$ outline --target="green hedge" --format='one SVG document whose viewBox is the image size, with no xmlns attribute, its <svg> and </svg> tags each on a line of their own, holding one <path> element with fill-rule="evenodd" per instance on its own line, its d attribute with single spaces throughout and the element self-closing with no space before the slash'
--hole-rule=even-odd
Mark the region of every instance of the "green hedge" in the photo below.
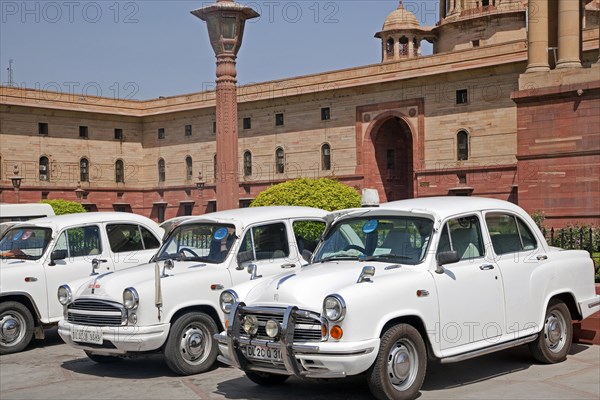
<svg viewBox="0 0 600 400">
<path fill-rule="evenodd" d="M 50 204 L 54 211 L 56 215 L 70 214 L 81 213 L 85 213 L 86 209 L 79 203 L 62 199 L 57 199 L 53 200 L 43 200 L 42 203 Z"/>
</svg>

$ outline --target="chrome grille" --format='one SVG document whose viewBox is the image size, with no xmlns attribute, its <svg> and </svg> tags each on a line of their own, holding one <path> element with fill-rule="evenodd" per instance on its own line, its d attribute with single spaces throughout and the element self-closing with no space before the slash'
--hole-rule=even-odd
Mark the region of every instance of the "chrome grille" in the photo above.
<svg viewBox="0 0 600 400">
<path fill-rule="evenodd" d="M 310 312 L 299 311 L 299 313 L 303 313 L 311 316 L 303 316 L 297 315 L 295 320 L 294 339 L 295 342 L 308 342 L 321 341 L 322 337 L 321 332 L 321 325 L 320 318 L 317 314 Z M 251 308 L 247 308 L 244 313 L 244 315 L 255 315 L 259 322 L 259 328 L 256 337 L 257 339 L 273 340 L 266 333 L 265 328 L 267 321 L 273 319 L 281 324 L 283 320 L 285 309 L 281 309 L 280 312 L 276 311 L 267 313 L 263 312 L 259 313 L 254 313 Z M 240 329 L 240 335 L 247 336 L 242 327 Z"/>
<path fill-rule="evenodd" d="M 121 326 L 125 324 L 127 315 L 126 311 L 120 303 L 100 300 L 79 299 L 68 305 L 67 310 L 67 321 L 78 325 L 101 326 Z"/>
</svg>

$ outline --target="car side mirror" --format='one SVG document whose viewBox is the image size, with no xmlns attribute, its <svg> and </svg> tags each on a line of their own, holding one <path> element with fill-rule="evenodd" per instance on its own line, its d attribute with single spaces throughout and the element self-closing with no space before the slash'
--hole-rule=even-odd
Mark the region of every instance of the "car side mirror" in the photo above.
<svg viewBox="0 0 600 400">
<path fill-rule="evenodd" d="M 456 263 L 456 262 L 460 261 L 460 257 L 457 251 L 445 251 L 437 254 L 436 258 L 438 265 L 436 269 L 436 273 L 440 274 L 444 273 L 443 265 Z"/>
<path fill-rule="evenodd" d="M 301 255 L 302 257 L 305 261 L 310 263 L 313 253 L 310 251 L 306 249 L 303 249 Z"/>
<path fill-rule="evenodd" d="M 51 253 L 50 258 L 50 264 L 48 264 L 52 266 L 56 265 L 54 261 L 62 260 L 66 259 L 68 257 L 68 253 L 66 249 L 58 249 L 60 250 L 55 250 Z"/>
<path fill-rule="evenodd" d="M 238 267 L 235 269 L 239 270 L 243 270 L 244 268 L 242 264 L 248 261 L 254 260 L 253 259 L 253 252 L 251 251 L 242 251 L 238 253 L 237 258 Z"/>
<path fill-rule="evenodd" d="M 248 272 L 251 276 L 250 280 L 252 280 L 263 277 L 261 276 L 263 275 L 258 275 L 258 268 L 256 264 L 249 264 L 247 268 L 248 270 Z"/>
</svg>

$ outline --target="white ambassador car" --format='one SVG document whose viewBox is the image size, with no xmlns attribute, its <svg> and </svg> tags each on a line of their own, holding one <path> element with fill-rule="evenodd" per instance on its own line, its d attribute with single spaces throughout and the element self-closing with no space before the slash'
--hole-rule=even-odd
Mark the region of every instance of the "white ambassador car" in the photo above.
<svg viewBox="0 0 600 400">
<path fill-rule="evenodd" d="M 329 216 L 334 221 L 327 229 L 308 266 L 296 271 L 239 285 L 223 292 L 219 303 L 228 320 L 226 332 L 215 336 L 225 360 L 242 369 L 254 383 L 269 385 L 282 382 L 291 375 L 307 378 L 336 378 L 365 373 L 372 393 L 379 399 L 411 399 L 417 396 L 424 379 L 428 359 L 451 363 L 527 343 L 536 359 L 547 364 L 565 360 L 572 338 L 572 320 L 582 320 L 600 309 L 600 298 L 594 291 L 594 266 L 587 252 L 549 247 L 533 221 L 521 208 L 504 201 L 480 198 L 443 197 L 406 200 L 384 204 L 379 208 L 349 210 Z"/>
<path fill-rule="evenodd" d="M 219 212 L 183 219 L 172 229 L 151 263 L 117 273 L 100 275 L 80 285 L 73 282 L 58 289 L 58 297 L 65 307 L 65 319 L 59 323 L 59 334 L 66 343 L 85 352 L 93 360 L 100 363 L 118 361 L 121 357 L 162 350 L 168 367 L 174 372 L 184 375 L 199 373 L 209 369 L 216 360 L 219 351 L 212 335 L 221 331 L 224 325 L 219 311 L 219 296 L 223 289 L 257 277 L 299 270 L 304 261 L 301 257 L 302 250 L 314 249 L 318 238 L 325 226 L 325 211 L 306 207 L 257 207 Z"/>
<path fill-rule="evenodd" d="M 159 247 L 163 231 L 156 223 L 147 218 L 129 213 L 99 212 L 46 217 L 18 223 L 9 228 L 0 240 L 0 355 L 22 351 L 31 340 L 34 334 L 36 338 L 44 338 L 44 327 L 56 324 L 63 315 L 62 306 L 56 298 L 57 288 L 63 283 L 96 274 L 109 272 L 135 266 L 149 261 Z"/>
</svg>

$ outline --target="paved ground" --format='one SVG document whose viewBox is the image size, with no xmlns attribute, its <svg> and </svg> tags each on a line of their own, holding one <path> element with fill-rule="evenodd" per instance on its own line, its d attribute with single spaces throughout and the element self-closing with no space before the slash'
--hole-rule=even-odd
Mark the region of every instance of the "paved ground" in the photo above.
<svg viewBox="0 0 600 400">
<path fill-rule="evenodd" d="M 334 400 L 343 399 L 371 399 L 364 377 L 354 377 L 341 380 L 323 381 L 305 381 L 291 379 L 280 387 L 266 389 L 254 385 L 237 370 L 222 366 L 202 375 L 183 377 L 172 374 L 163 363 L 160 354 L 108 365 L 100 365 L 88 360 L 84 353 L 64 345 L 54 329 L 44 342 L 38 342 L 25 352 L 0 357 L 0 399 L 61 399 L 93 400 L 100 399 L 261 399 L 267 400 L 320 399 Z M 526 347 L 518 348 L 455 364 L 430 366 L 420 399 L 596 399 L 600 399 L 600 346 L 573 345 L 568 361 L 555 365 L 539 365 L 532 362 Z"/>
</svg>

